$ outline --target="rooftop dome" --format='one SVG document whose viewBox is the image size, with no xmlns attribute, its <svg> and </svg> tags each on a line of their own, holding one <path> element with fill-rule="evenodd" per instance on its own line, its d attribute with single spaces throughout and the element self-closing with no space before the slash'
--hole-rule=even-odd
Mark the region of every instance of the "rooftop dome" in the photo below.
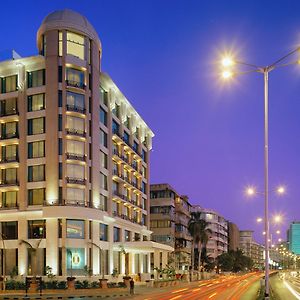
<svg viewBox="0 0 300 300">
<path fill-rule="evenodd" d="M 98 35 L 95 29 L 85 17 L 78 13 L 72 10 L 65 9 L 61 10 L 55 11 L 46 16 L 43 21 L 37 33 L 37 42 L 39 46 L 40 37 L 47 31 L 51 30 L 68 29 L 87 36 L 91 39 L 95 41 L 101 49 L 101 43 Z"/>
</svg>

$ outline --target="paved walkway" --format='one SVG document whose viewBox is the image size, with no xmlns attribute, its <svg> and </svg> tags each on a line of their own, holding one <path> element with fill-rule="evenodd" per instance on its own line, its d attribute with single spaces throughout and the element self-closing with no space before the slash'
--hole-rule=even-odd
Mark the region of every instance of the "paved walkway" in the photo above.
<svg viewBox="0 0 300 300">
<path fill-rule="evenodd" d="M 272 295 L 273 295 L 272 299 L 275 300 L 297 300 L 297 298 L 288 290 L 284 284 L 284 280 L 280 279 L 278 275 L 276 275 L 270 277 L 270 282 L 271 290 L 273 291 Z"/>
</svg>

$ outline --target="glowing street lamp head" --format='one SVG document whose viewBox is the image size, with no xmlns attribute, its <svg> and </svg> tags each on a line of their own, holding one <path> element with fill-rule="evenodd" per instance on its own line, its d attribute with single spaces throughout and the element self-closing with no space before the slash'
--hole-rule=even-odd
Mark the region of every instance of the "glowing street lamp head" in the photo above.
<svg viewBox="0 0 300 300">
<path fill-rule="evenodd" d="M 281 242 L 283 240 L 280 238 L 279 237 L 278 242 Z"/>
<path fill-rule="evenodd" d="M 280 194 L 284 194 L 285 192 L 285 187 L 283 186 L 279 186 L 277 189 L 277 193 Z"/>
<path fill-rule="evenodd" d="M 256 219 L 257 223 L 260 223 L 264 220 L 260 217 Z"/>
<path fill-rule="evenodd" d="M 264 230 L 262 234 L 265 235 L 266 235 L 266 232 Z"/>
<path fill-rule="evenodd" d="M 280 234 L 280 230 L 278 230 L 277 229 L 276 234 Z"/>
<path fill-rule="evenodd" d="M 225 79 L 229 79 L 233 77 L 233 72 L 228 70 L 226 70 L 222 72 L 222 78 Z"/>
<path fill-rule="evenodd" d="M 279 223 L 282 222 L 282 216 L 280 215 L 275 215 L 274 217 L 274 221 L 275 223 Z"/>
<path fill-rule="evenodd" d="M 228 57 L 224 57 L 221 62 L 222 66 L 225 67 L 231 67 L 234 63 L 234 61 L 231 57 L 227 56 Z"/>
<path fill-rule="evenodd" d="M 248 187 L 246 190 L 246 194 L 249 196 L 253 196 L 256 192 L 254 188 L 252 187 Z"/>
</svg>

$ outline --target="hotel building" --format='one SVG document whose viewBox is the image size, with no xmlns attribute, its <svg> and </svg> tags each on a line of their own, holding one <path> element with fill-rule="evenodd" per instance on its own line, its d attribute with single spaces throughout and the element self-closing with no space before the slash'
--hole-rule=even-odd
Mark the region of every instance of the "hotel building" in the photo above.
<svg viewBox="0 0 300 300">
<path fill-rule="evenodd" d="M 17 269 L 19 275 L 45 274 L 46 265 L 51 267 L 53 274 L 60 276 L 83 275 L 86 268 L 92 269 L 93 274 L 141 274 L 144 279 L 150 278 L 152 258 L 153 267 L 166 264 L 167 253 L 174 250 L 170 246 L 152 242 L 150 237 L 149 168 L 153 133 L 137 112 L 108 75 L 101 72 L 102 47 L 98 35 L 86 18 L 70 10 L 52 12 L 43 21 L 37 33 L 37 44 L 39 55 L 23 58 L 18 57 L 0 62 L 0 111 L 1 133 L 0 141 L 1 151 L 0 167 L 1 225 L 1 273 L 9 274 L 13 269 Z"/>
<path fill-rule="evenodd" d="M 288 233 L 289 249 L 289 251 L 293 252 L 295 254 L 300 255 L 300 223 L 299 221 L 297 222 L 292 222 L 290 225 Z"/>
<path fill-rule="evenodd" d="M 191 263 L 191 242 L 192 238 L 188 230 L 188 225 L 190 218 L 191 205 L 189 204 L 187 196 L 180 196 L 175 190 L 175 189 L 168 184 L 152 184 L 150 187 L 150 228 L 153 233 L 152 236 L 152 240 L 159 243 L 163 243 L 172 247 L 176 250 L 171 258 L 170 256 L 173 265 L 178 272 L 188 269 Z"/>
</svg>

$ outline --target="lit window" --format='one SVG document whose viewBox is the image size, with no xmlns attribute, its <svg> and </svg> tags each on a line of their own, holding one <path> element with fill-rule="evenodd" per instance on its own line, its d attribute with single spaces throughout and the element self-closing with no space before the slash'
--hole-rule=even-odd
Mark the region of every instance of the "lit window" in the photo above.
<svg viewBox="0 0 300 300">
<path fill-rule="evenodd" d="M 28 110 L 29 112 L 33 111 L 37 111 L 45 109 L 45 94 L 35 94 L 37 95 L 28 96 Z"/>
<path fill-rule="evenodd" d="M 2 123 L 1 126 L 1 139 L 5 139 L 16 138 L 18 137 L 18 122 L 9 122 L 5 123 Z"/>
<path fill-rule="evenodd" d="M 103 168 L 107 169 L 108 165 L 108 163 L 107 154 L 106 154 L 102 151 L 100 151 L 100 166 Z"/>
<path fill-rule="evenodd" d="M 71 32 L 67 32 L 67 54 L 70 54 L 75 56 L 83 60 L 84 60 L 85 57 L 84 56 L 85 49 L 84 44 L 84 37 L 78 34 Z"/>
<path fill-rule="evenodd" d="M 100 173 L 100 188 L 107 190 L 107 176 L 101 172 Z"/>
<path fill-rule="evenodd" d="M 17 184 L 18 182 L 18 169 L 16 168 L 8 168 L 6 169 L 2 169 L 1 172 L 1 185 L 10 185 Z"/>
<path fill-rule="evenodd" d="M 45 179 L 45 165 L 37 165 L 33 166 L 28 166 L 28 182 L 44 181 Z"/>
<path fill-rule="evenodd" d="M 83 94 L 80 94 L 72 92 L 67 92 L 67 109 L 72 107 L 77 108 L 81 110 L 84 110 L 85 108 L 85 98 Z"/>
<path fill-rule="evenodd" d="M 13 92 L 18 90 L 18 77 L 17 75 L 14 75 L 10 76 L 1 78 L 1 92 L 4 93 Z"/>
<path fill-rule="evenodd" d="M 84 239 L 84 232 L 85 234 L 84 225 L 84 220 L 67 220 L 67 238 L 73 238 L 80 239 Z"/>
<path fill-rule="evenodd" d="M 108 225 L 100 223 L 100 240 L 103 241 L 108 241 Z"/>
<path fill-rule="evenodd" d="M 70 116 L 67 116 L 67 122 L 66 126 L 67 130 L 72 130 L 70 131 L 78 133 L 83 134 L 85 131 L 85 120 L 82 118 Z"/>
<path fill-rule="evenodd" d="M 33 72 L 27 72 L 27 86 L 28 88 L 37 87 L 45 85 L 45 69 L 41 69 L 43 70 L 31 71 Z"/>
<path fill-rule="evenodd" d="M 78 88 L 83 89 L 85 88 L 84 73 L 85 72 L 72 68 L 67 68 L 66 71 L 66 83 L 69 87 L 70 86 Z"/>
<path fill-rule="evenodd" d="M 107 147 L 107 133 L 106 133 L 102 130 L 100 130 L 100 145 L 105 146 L 103 147 Z"/>
<path fill-rule="evenodd" d="M 18 113 L 17 104 L 17 98 L 12 98 L 4 100 L 3 99 L 0 103 L 0 106 L 1 116 L 5 116 L 17 114 Z"/>
<path fill-rule="evenodd" d="M 84 205 L 85 201 L 85 195 L 84 197 L 85 191 L 84 189 L 74 188 L 67 188 L 67 204 L 76 205 Z"/>
<path fill-rule="evenodd" d="M 42 205 L 44 203 L 45 199 L 45 188 L 40 188 L 36 189 L 29 189 L 28 192 L 28 205 Z"/>
<path fill-rule="evenodd" d="M 45 141 L 44 140 L 40 141 L 32 142 L 28 143 L 28 158 L 35 158 L 44 157 L 45 155 Z"/>
<path fill-rule="evenodd" d="M 39 117 L 41 118 L 29 119 L 28 122 L 28 135 L 33 135 L 45 133 L 45 118 L 43 117 Z"/>
<path fill-rule="evenodd" d="M 16 191 L 9 191 L 5 192 L 2 192 L 2 208 L 13 208 L 17 207 L 17 202 L 18 192 Z"/>
<path fill-rule="evenodd" d="M 63 55 L 63 35 L 62 31 L 59 31 L 58 44 L 58 55 L 61 56 Z"/>
<path fill-rule="evenodd" d="M 46 238 L 46 224 L 45 220 L 35 220 L 31 221 L 28 221 L 28 238 L 31 239 L 35 239 Z"/>
<path fill-rule="evenodd" d="M 68 178 L 77 179 L 84 179 L 85 177 L 85 167 L 82 165 L 77 164 L 73 164 L 67 163 L 67 169 L 66 173 Z"/>
<path fill-rule="evenodd" d="M 85 146 L 84 142 L 72 140 L 67 139 L 67 153 L 69 153 L 79 155 L 84 155 L 85 153 Z"/>
<path fill-rule="evenodd" d="M 8 162 L 17 161 L 18 159 L 18 145 L 12 144 L 14 145 L 10 145 L 2 146 L 1 149 L 1 162 Z"/>
</svg>

